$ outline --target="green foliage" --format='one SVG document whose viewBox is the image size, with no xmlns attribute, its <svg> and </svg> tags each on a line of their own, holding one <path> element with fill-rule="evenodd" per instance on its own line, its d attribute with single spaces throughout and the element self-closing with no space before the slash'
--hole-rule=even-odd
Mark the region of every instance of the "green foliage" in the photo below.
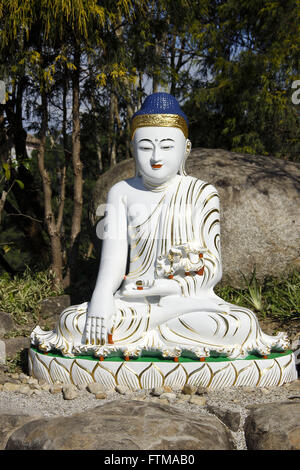
<svg viewBox="0 0 300 470">
<path fill-rule="evenodd" d="M 205 20 L 203 16 L 195 16 L 195 23 L 205 31 L 206 50 L 202 62 L 198 61 L 202 74 L 195 77 L 193 89 L 186 104 L 186 111 L 191 120 L 191 135 L 194 146 L 221 148 L 244 153 L 278 156 L 287 159 L 298 160 L 300 147 L 299 107 L 292 103 L 292 82 L 297 79 L 299 71 L 300 31 L 300 3 L 289 0 L 285 2 L 271 1 L 266 2 L 230 0 L 222 2 L 215 2 L 214 13 Z"/>
<path fill-rule="evenodd" d="M 95 180 L 114 163 L 129 157 L 130 118 L 146 94 L 152 91 L 166 90 L 176 96 L 182 104 L 190 122 L 190 137 L 194 147 L 221 148 L 240 152 L 273 156 L 298 161 L 300 146 L 299 106 L 292 103 L 292 82 L 299 78 L 300 24 L 300 1 L 214 0 L 122 0 L 117 2 L 90 0 L 1 0 L 0 8 L 0 79 L 6 78 L 7 104 L 0 106 L 0 194 L 11 187 L 2 216 L 0 239 L 1 253 L 13 270 L 22 271 L 26 265 L 39 270 L 49 267 L 51 248 L 44 218 L 44 198 L 35 151 L 29 159 L 25 149 L 26 131 L 37 137 L 41 122 L 41 90 L 47 91 L 49 113 L 45 165 L 51 180 L 51 207 L 56 218 L 59 211 L 62 170 L 66 165 L 66 189 L 63 219 L 61 229 L 65 268 L 71 241 L 71 223 L 74 204 L 74 169 L 72 165 L 72 105 L 73 79 L 78 71 L 80 78 L 80 158 L 83 164 L 83 207 L 79 253 L 82 258 L 90 251 L 88 208 Z M 265 311 L 267 307 L 262 288 L 253 281 L 244 292 L 243 301 L 259 311 Z M 8 142 L 14 143 L 16 160 L 9 159 Z M 113 98 L 117 100 L 117 107 L 111 113 Z M 78 63 L 75 59 L 76 51 L 81 55 Z M 290 286 L 289 297 L 296 295 Z M 7 150 L 3 159 L 2 148 Z M 111 158 L 115 148 L 115 160 Z"/>
<path fill-rule="evenodd" d="M 12 373 L 19 373 L 23 372 L 24 373 L 29 374 L 28 363 L 28 355 L 27 350 L 24 349 L 12 357 L 8 356 L 6 359 L 6 366 L 7 372 Z"/>
<path fill-rule="evenodd" d="M 27 268 L 23 274 L 14 276 L 12 280 L 8 275 L 4 274 L 0 277 L 0 309 L 10 314 L 11 314 L 17 325 L 25 325 L 29 317 L 34 320 L 38 319 L 40 304 L 42 299 L 57 295 L 62 294 L 62 290 L 54 287 L 54 278 L 52 273 L 48 271 L 34 273 Z"/>
<path fill-rule="evenodd" d="M 252 309 L 264 318 L 271 318 L 284 321 L 287 320 L 300 319 L 300 272 L 294 271 L 285 278 L 278 278 L 272 277 L 266 278 L 262 283 L 256 279 L 254 271 L 249 281 L 244 276 L 245 287 L 239 289 L 229 286 L 217 286 L 216 293 L 226 301 L 248 308 Z"/>
</svg>

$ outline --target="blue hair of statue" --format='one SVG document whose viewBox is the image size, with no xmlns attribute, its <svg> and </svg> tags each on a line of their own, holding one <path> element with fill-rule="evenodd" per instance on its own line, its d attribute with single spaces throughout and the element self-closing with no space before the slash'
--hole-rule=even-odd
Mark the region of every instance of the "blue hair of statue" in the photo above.
<svg viewBox="0 0 300 470">
<path fill-rule="evenodd" d="M 175 97 L 170 94 L 163 92 L 158 92 L 150 95 L 146 98 L 140 110 L 135 113 L 132 118 L 133 119 L 137 116 L 141 115 L 158 114 L 171 114 L 178 115 L 184 118 L 188 126 L 188 120 L 186 115 L 181 109 L 179 104 Z"/>
</svg>

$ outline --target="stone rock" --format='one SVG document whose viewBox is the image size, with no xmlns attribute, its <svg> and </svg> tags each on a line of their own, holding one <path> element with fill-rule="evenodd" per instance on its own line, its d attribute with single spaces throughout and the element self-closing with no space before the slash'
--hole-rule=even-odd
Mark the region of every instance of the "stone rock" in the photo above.
<svg viewBox="0 0 300 470">
<path fill-rule="evenodd" d="M 17 382 L 6 374 L 4 370 L 0 369 L 0 384 L 2 384 L 2 385 L 7 382 L 15 383 Z"/>
<path fill-rule="evenodd" d="M 38 383 L 40 386 L 45 386 L 43 385 L 47 384 L 46 380 L 42 379 L 40 379 L 39 378 Z"/>
<path fill-rule="evenodd" d="M 161 397 L 158 399 L 157 399 L 160 403 L 161 405 L 168 406 L 171 404 L 171 401 L 165 398 L 162 399 Z"/>
<path fill-rule="evenodd" d="M 154 396 L 158 397 L 162 395 L 164 392 L 165 391 L 163 387 L 154 387 L 151 391 L 151 395 Z"/>
<path fill-rule="evenodd" d="M 163 387 L 163 391 L 166 393 L 172 393 L 173 391 L 171 387 L 167 385 L 164 385 Z"/>
<path fill-rule="evenodd" d="M 286 386 L 284 387 L 288 388 L 289 391 L 296 392 L 300 393 L 300 381 L 299 379 L 292 382 L 290 382 L 284 385 Z"/>
<path fill-rule="evenodd" d="M 206 395 L 208 393 L 208 389 L 202 386 L 198 386 L 196 392 L 197 395 Z"/>
<path fill-rule="evenodd" d="M 60 394 L 62 391 L 63 385 L 61 384 L 52 384 L 54 385 L 50 386 L 49 392 L 52 394 Z"/>
<path fill-rule="evenodd" d="M 103 392 L 102 392 L 95 394 L 95 398 L 98 399 L 103 400 L 101 399 L 105 399 L 107 398 L 107 394 Z"/>
<path fill-rule="evenodd" d="M 50 391 L 51 385 L 47 383 L 46 383 L 42 385 L 40 385 L 40 390 L 45 391 Z"/>
<path fill-rule="evenodd" d="M 300 193 L 299 188 L 300 164 L 279 159 L 275 157 L 235 153 L 219 149 L 195 148 L 191 153 L 186 164 L 187 174 L 213 184 L 220 194 L 221 210 L 221 235 L 223 266 L 223 281 L 238 286 L 245 284 L 240 271 L 249 278 L 255 266 L 257 279 L 261 279 L 268 275 L 279 276 L 294 268 L 299 269 L 300 262 L 299 253 Z M 108 191 L 118 181 L 135 176 L 135 159 L 128 159 L 116 165 L 97 180 L 90 204 L 89 215 L 91 234 L 96 250 L 100 251 L 100 241 L 96 235 L 95 228 L 101 216 L 97 210 L 100 204 L 105 204 Z"/>
<path fill-rule="evenodd" d="M 19 378 L 20 381 L 24 381 L 28 382 L 29 379 L 30 381 L 30 376 L 26 375 L 28 374 L 20 373 L 18 378 Z"/>
<path fill-rule="evenodd" d="M 18 380 L 19 378 L 19 374 L 17 373 L 11 373 L 10 375 L 12 379 Z"/>
<path fill-rule="evenodd" d="M 270 403 L 261 405 L 251 406 L 250 413 L 245 422 L 245 437 L 248 450 L 300 450 L 300 402 L 283 402 L 279 403 Z"/>
<path fill-rule="evenodd" d="M 19 392 L 25 395 L 29 395 L 32 390 L 29 385 L 25 384 L 21 384 L 19 388 Z"/>
<path fill-rule="evenodd" d="M 103 392 L 105 392 L 103 385 L 99 383 L 95 382 L 92 382 L 88 384 L 86 388 L 90 393 L 97 394 Z"/>
<path fill-rule="evenodd" d="M 142 401 L 146 400 L 147 396 L 145 393 L 142 393 L 134 397 L 134 400 L 138 401 Z"/>
<path fill-rule="evenodd" d="M 199 406 L 205 406 L 206 402 L 206 398 L 202 397 L 204 396 L 191 395 L 188 401 L 191 404 Z"/>
<path fill-rule="evenodd" d="M 189 384 L 185 384 L 182 390 L 182 393 L 185 395 L 192 395 L 196 393 L 197 387 L 193 385 Z"/>
<path fill-rule="evenodd" d="M 87 385 L 86 383 L 82 383 L 77 385 L 78 390 L 82 391 L 86 391 L 87 389 Z"/>
<path fill-rule="evenodd" d="M 234 432 L 238 431 L 240 425 L 241 419 L 241 415 L 239 412 L 227 409 L 225 409 L 215 406 L 211 405 L 207 406 L 208 412 L 209 411 L 215 415 L 229 428 Z"/>
<path fill-rule="evenodd" d="M 29 377 L 27 382 L 29 383 L 27 384 L 37 384 L 35 385 L 39 384 L 39 380 L 36 378 L 31 376 L 32 377 Z"/>
<path fill-rule="evenodd" d="M 42 387 L 38 384 L 27 384 L 30 388 L 32 390 L 40 390 L 41 388 Z"/>
<path fill-rule="evenodd" d="M 163 400 L 167 400 L 169 402 L 174 402 L 177 398 L 176 394 L 172 393 L 168 393 L 164 392 L 161 396 L 160 394 L 160 399 Z"/>
<path fill-rule="evenodd" d="M 187 402 L 189 401 L 191 397 L 190 395 L 186 395 L 180 394 L 178 397 L 178 401 L 181 402 Z"/>
<path fill-rule="evenodd" d="M 38 419 L 42 416 L 38 414 L 23 414 L 18 410 L 5 411 L 1 410 L 0 415 L 0 450 L 4 450 L 7 442 L 12 433 L 25 424 Z"/>
<path fill-rule="evenodd" d="M 16 392 L 20 390 L 20 387 L 21 385 L 17 383 L 16 383 L 7 382 L 3 384 L 3 391 L 5 391 Z"/>
<path fill-rule="evenodd" d="M 13 320 L 11 316 L 7 313 L 2 311 L 0 311 L 0 337 L 9 332 L 13 330 L 14 330 L 15 325 Z"/>
<path fill-rule="evenodd" d="M 40 318 L 46 319 L 50 317 L 58 317 L 64 309 L 70 306 L 71 305 L 70 296 L 65 294 L 64 295 L 56 296 L 41 300 L 40 314 Z"/>
<path fill-rule="evenodd" d="M 5 339 L 6 351 L 7 356 L 13 357 L 14 356 L 19 352 L 25 349 L 29 349 L 30 347 L 30 338 L 21 336 L 19 337 L 15 337 L 7 339 Z"/>
<path fill-rule="evenodd" d="M 0 340 L 0 364 L 4 365 L 6 362 L 6 346 L 4 341 Z"/>
<path fill-rule="evenodd" d="M 123 385 L 119 385 L 115 387 L 116 392 L 117 392 L 122 395 L 132 394 L 130 393 L 132 393 L 130 389 L 127 387 Z"/>
<path fill-rule="evenodd" d="M 6 449 L 11 450 L 31 449 L 40 450 L 134 450 L 220 450 L 235 449 L 230 433 L 222 423 L 215 417 L 206 415 L 196 416 L 169 406 L 165 407 L 160 404 L 123 399 L 118 399 L 71 416 L 42 419 L 26 424 L 12 434 L 7 442 Z"/>
<path fill-rule="evenodd" d="M 78 397 L 78 393 L 76 387 L 70 384 L 71 385 L 65 386 L 62 388 L 63 398 L 66 400 L 72 400 Z"/>
</svg>

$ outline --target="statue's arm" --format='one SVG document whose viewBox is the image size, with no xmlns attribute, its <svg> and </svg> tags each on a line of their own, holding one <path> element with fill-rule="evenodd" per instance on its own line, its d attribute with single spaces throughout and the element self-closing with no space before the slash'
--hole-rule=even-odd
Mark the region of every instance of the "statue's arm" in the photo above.
<svg viewBox="0 0 300 470">
<path fill-rule="evenodd" d="M 213 287 L 222 279 L 222 270 L 220 228 L 220 200 L 218 192 L 214 186 L 210 184 L 206 188 L 196 206 L 194 209 L 195 213 L 194 219 L 196 222 L 196 230 L 202 245 L 208 249 L 204 254 L 204 261 L 208 271 L 207 282 L 203 287 L 208 288 Z"/>
<path fill-rule="evenodd" d="M 112 317 L 114 313 L 115 308 L 113 295 L 120 285 L 125 274 L 128 250 L 126 205 L 122 191 L 122 184 L 119 183 L 112 187 L 108 194 L 105 217 L 101 223 L 102 228 L 98 231 L 103 239 L 100 265 L 95 287 L 89 306 L 88 311 L 86 327 L 86 335 L 88 340 L 92 343 L 100 337 L 104 342 L 106 335 L 107 329 L 110 330 Z"/>
</svg>

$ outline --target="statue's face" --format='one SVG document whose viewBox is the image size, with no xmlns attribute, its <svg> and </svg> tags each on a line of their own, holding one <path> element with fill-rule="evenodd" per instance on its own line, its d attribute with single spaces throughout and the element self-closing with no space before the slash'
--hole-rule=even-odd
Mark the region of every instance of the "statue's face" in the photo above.
<svg viewBox="0 0 300 470">
<path fill-rule="evenodd" d="M 187 140 L 182 132 L 179 128 L 167 127 L 141 127 L 136 130 L 133 139 L 133 151 L 140 173 L 147 178 L 156 182 L 165 181 L 177 174 L 185 157 L 187 144 Z"/>
</svg>

